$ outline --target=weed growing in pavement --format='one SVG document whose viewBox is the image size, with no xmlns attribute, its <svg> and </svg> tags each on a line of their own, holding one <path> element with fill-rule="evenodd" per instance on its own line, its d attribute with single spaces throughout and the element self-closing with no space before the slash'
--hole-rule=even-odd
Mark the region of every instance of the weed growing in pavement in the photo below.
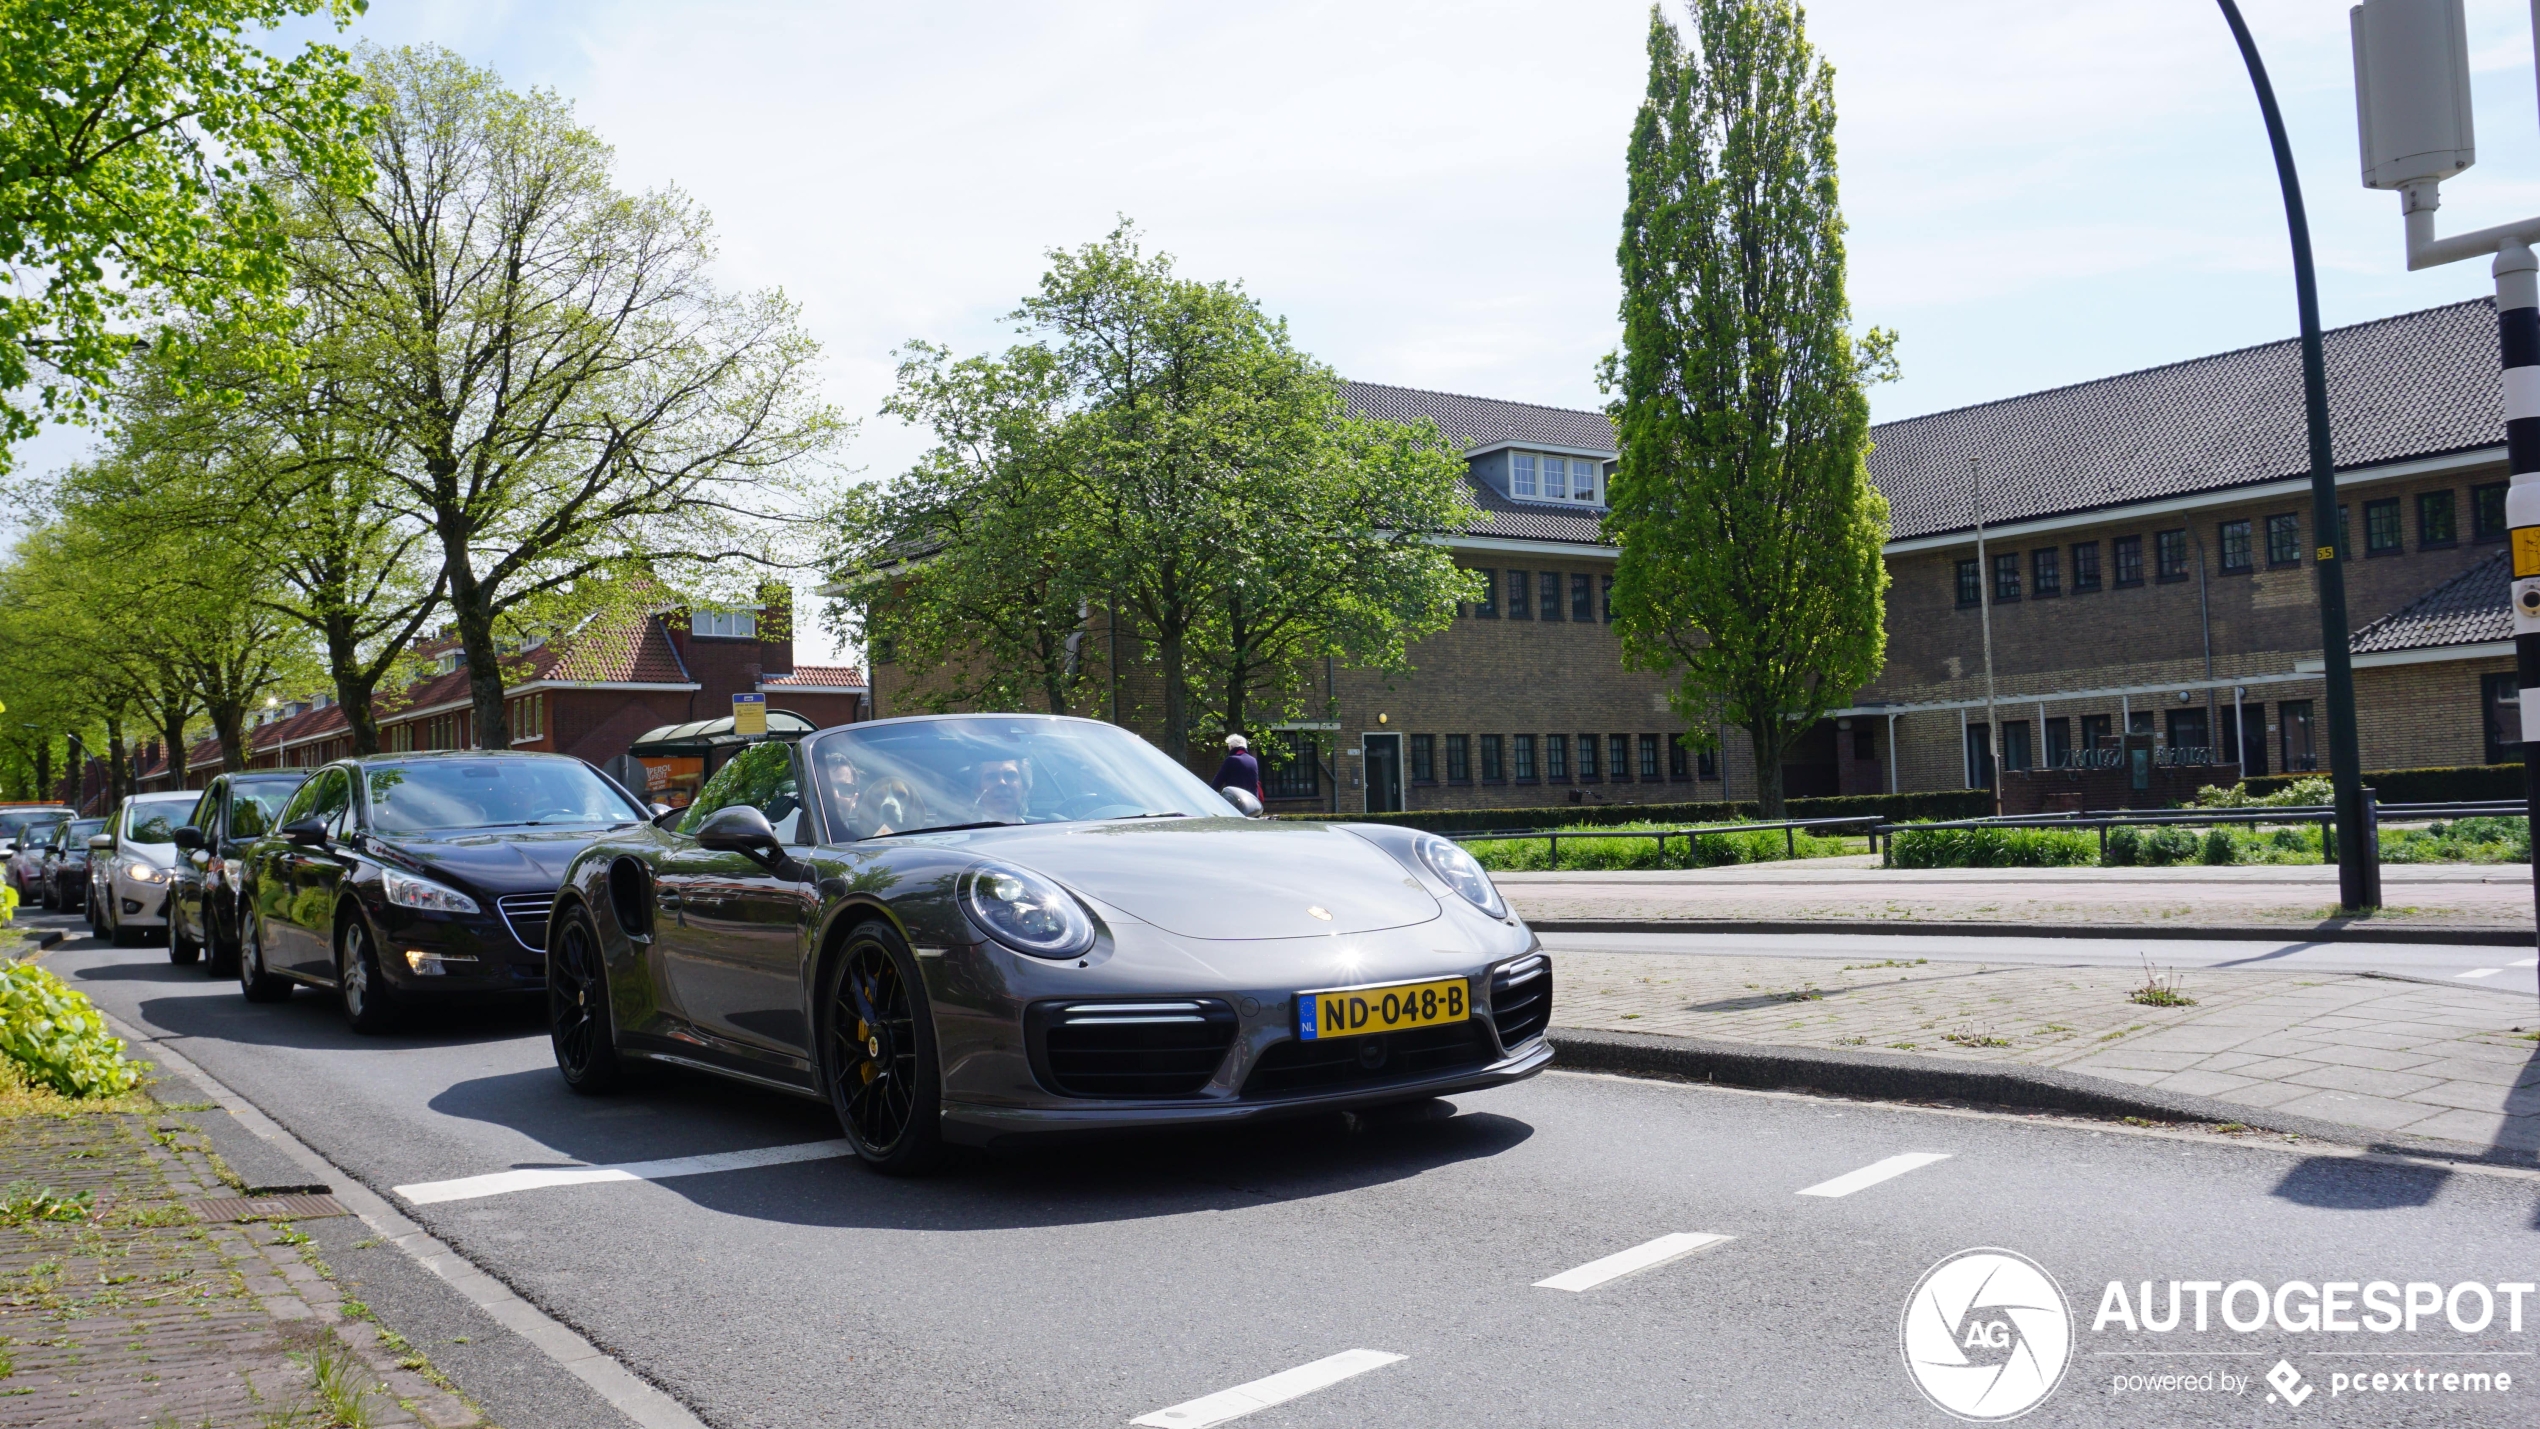
<svg viewBox="0 0 2540 1429">
<path fill-rule="evenodd" d="M 1824 994 L 1814 987 L 1804 987 L 1799 989 L 1784 991 L 1776 994 L 1781 1001 L 1788 1002 L 1822 1001 Z"/>
<path fill-rule="evenodd" d="M 78 1222 L 87 1220 L 94 1210 L 94 1192 L 85 1189 L 66 1197 L 30 1181 L 19 1180 L 0 1188 L 0 1226 L 13 1227 L 41 1222 Z"/>
<path fill-rule="evenodd" d="M 1918 1044 L 1908 1041 L 1902 1041 L 1886 1044 L 1889 1048 L 1900 1050 L 1918 1050 Z"/>
<path fill-rule="evenodd" d="M 2236 1122 L 2228 1122 L 2215 1125 L 2212 1129 L 2215 1133 L 2227 1134 L 2248 1132 L 2250 1128 L 2244 1124 Z"/>
<path fill-rule="evenodd" d="M 1959 1045 L 1974 1048 L 2006 1048 L 2013 1045 L 2011 1040 L 1969 1027 L 1944 1034 L 1944 1040 Z"/>
<path fill-rule="evenodd" d="M 1867 1037 L 1857 1035 L 1836 1039 L 1836 1045 L 1855 1046 L 1866 1045 Z"/>
<path fill-rule="evenodd" d="M 2155 970 L 2146 956 L 2144 960 L 2145 984 L 2129 993 L 2129 999 L 2137 1004 L 2160 1007 L 2182 1007 L 2196 1005 L 2196 1000 L 2183 992 L 2183 977 L 2174 967 L 2165 974 Z"/>
<path fill-rule="evenodd" d="M 1870 963 L 1846 965 L 1843 970 L 1847 971 L 1892 968 L 1906 968 L 1925 965 L 1928 959 L 1917 958 L 1910 960 L 1889 959 Z"/>
<path fill-rule="evenodd" d="M 297 1230 L 295 1226 L 289 1223 L 278 1224 L 275 1243 L 292 1246 L 306 1246 L 314 1243 L 311 1237 Z"/>
<path fill-rule="evenodd" d="M 313 1343 L 306 1353 L 293 1356 L 310 1369 L 311 1389 L 330 1429 L 369 1429 L 375 1420 L 369 1397 L 385 1388 L 370 1377 L 367 1367 L 332 1335 Z"/>
</svg>

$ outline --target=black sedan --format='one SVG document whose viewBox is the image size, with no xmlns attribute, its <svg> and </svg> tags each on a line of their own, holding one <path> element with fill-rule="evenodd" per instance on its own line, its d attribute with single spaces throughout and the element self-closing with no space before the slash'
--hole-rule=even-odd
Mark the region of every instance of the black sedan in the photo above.
<svg viewBox="0 0 2540 1429">
<path fill-rule="evenodd" d="M 275 830 L 246 850 L 242 895 L 248 904 L 237 976 L 249 1001 L 279 1001 L 299 983 L 336 990 L 348 1021 L 360 1032 L 381 1031 L 411 1000 L 452 995 L 536 992 L 545 985 L 544 945 L 550 908 L 564 868 L 595 836 L 648 821 L 651 812 L 588 764 L 566 756 L 499 752 L 455 752 L 363 756 L 319 768 L 280 811 Z"/>
<path fill-rule="evenodd" d="M 1084 1131 L 1224 1122 L 1414 1100 L 1515 1082 L 1549 1063 L 1550 961 L 1474 860 L 1450 842 L 1408 828 L 1253 820 L 1147 743 L 1113 725 L 1055 717 L 979 715 L 880 720 L 744 749 L 710 780 L 673 829 L 642 825 L 597 840 L 575 861 L 558 896 L 548 958 L 551 1035 L 564 1079 L 580 1091 L 609 1089 L 631 1062 L 675 1063 L 827 1101 L 865 1161 L 888 1173 L 923 1170 L 949 1141 L 980 1145 Z"/>
<path fill-rule="evenodd" d="M 42 906 L 55 911 L 90 911 L 90 838 L 105 830 L 107 819 L 74 819 L 53 827 L 41 864 Z"/>
<path fill-rule="evenodd" d="M 209 785 L 184 826 L 171 833 L 180 854 L 173 868 L 169 910 L 171 952 L 204 951 L 207 972 L 218 977 L 235 973 L 240 944 L 238 889 L 248 845 L 274 830 L 281 809 L 309 776 L 306 769 L 277 769 L 218 775 Z"/>
</svg>

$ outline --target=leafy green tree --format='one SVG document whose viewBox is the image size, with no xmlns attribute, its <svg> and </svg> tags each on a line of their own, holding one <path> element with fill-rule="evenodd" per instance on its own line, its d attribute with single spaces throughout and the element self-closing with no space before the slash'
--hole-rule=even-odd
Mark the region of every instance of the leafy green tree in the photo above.
<svg viewBox="0 0 2540 1429">
<path fill-rule="evenodd" d="M 818 458 L 844 427 L 816 392 L 815 347 L 782 293 L 719 294 L 707 278 L 713 255 L 707 216 L 678 192 L 626 193 L 612 184 L 610 150 L 552 94 L 507 92 L 495 76 L 439 49 L 404 49 L 366 54 L 361 98 L 376 182 L 352 196 L 315 184 L 299 196 L 309 224 L 288 250 L 302 302 L 323 308 L 345 335 L 338 348 L 344 392 L 393 443 L 388 465 L 400 506 L 433 535 L 446 603 L 467 662 L 478 744 L 509 747 L 501 648 L 569 594 L 579 603 L 662 594 L 660 582 L 734 585 L 735 573 L 809 562 Z"/>
<path fill-rule="evenodd" d="M 249 331 L 270 314 L 286 287 L 273 174 L 284 169 L 320 186 L 352 183 L 367 166 L 356 143 L 349 56 L 335 47 L 312 43 L 287 60 L 265 53 L 249 36 L 288 18 L 321 13 L 347 24 L 365 0 L 0 0 L 0 260 L 11 281 L 0 287 L 0 447 L 33 434 L 42 416 L 84 415 L 119 362 L 169 309 L 222 310 Z M 21 394 L 41 382 L 33 403 Z M 181 343 L 182 331 L 155 335 Z"/>
<path fill-rule="evenodd" d="M 1807 43 L 1801 11 L 1787 0 L 1692 0 L 1693 45 L 1652 7 L 1647 93 L 1632 130 L 1621 246 L 1623 343 L 1604 371 L 1621 450 L 1606 529 L 1621 551 L 1613 604 L 1626 660 L 1637 668 L 1679 671 L 1673 706 L 1697 732 L 1721 715 L 1751 736 L 1766 813 L 1782 813 L 1781 756 L 1793 740 L 1882 667 L 1887 505 L 1867 477 L 1868 411 L 1862 383 L 1892 373 L 1893 334 L 1850 336 L 1831 71 Z"/>
</svg>

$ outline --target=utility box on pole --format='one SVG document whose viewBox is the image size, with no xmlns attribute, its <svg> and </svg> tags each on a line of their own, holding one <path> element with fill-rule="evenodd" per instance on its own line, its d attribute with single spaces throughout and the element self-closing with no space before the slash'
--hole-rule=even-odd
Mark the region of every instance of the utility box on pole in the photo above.
<svg viewBox="0 0 2540 1429">
<path fill-rule="evenodd" d="M 2392 190 L 2453 177 L 2475 163 L 2472 109 L 2462 0 L 2367 0 L 2350 11 L 2363 182 L 2369 189 Z"/>
</svg>

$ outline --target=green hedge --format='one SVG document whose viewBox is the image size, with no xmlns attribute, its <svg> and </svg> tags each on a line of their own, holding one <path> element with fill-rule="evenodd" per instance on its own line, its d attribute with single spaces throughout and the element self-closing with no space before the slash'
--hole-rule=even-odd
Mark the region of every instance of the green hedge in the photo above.
<svg viewBox="0 0 2540 1429">
<path fill-rule="evenodd" d="M 1676 825 L 1760 820 L 1760 805 L 1750 800 L 1669 804 L 1546 805 L 1526 807 L 1415 811 L 1381 814 L 1279 814 L 1282 819 L 1390 824 L 1440 832 L 1461 832 L 1639 824 Z M 1906 794 L 1788 799 L 1787 818 L 1798 819 L 1873 814 L 1892 820 L 1948 820 L 1984 817 L 1993 813 L 1991 792 L 1982 789 Z"/>
<path fill-rule="evenodd" d="M 1890 837 L 1883 867 L 1909 869 L 2076 866 L 2098 863 L 2099 851 L 2095 834 L 2060 830 L 1981 828 L 1900 830 Z"/>
<path fill-rule="evenodd" d="M 2523 766 L 2519 764 L 2490 765 L 2367 771 L 2361 776 L 2365 786 L 2374 789 L 2380 803 L 2424 803 L 2522 798 L 2525 791 Z M 2252 796 L 2273 793 L 2297 779 L 2321 777 L 2321 773 L 2254 776 L 2243 781 L 2243 786 Z"/>
</svg>

